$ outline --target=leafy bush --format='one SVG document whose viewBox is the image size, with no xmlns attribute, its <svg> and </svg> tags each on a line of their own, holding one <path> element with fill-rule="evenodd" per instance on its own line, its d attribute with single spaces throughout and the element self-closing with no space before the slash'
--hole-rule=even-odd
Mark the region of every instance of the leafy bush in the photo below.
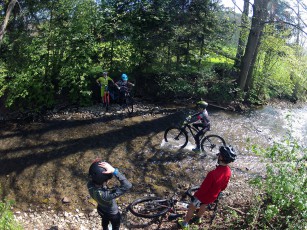
<svg viewBox="0 0 307 230">
<path fill-rule="evenodd" d="M 258 154 L 264 155 L 268 159 L 266 167 L 266 178 L 264 179 L 259 177 L 252 180 L 252 184 L 258 187 L 262 193 L 260 196 L 262 202 L 258 202 L 259 207 L 257 212 L 259 216 L 256 223 L 260 229 L 272 228 L 275 229 L 306 229 L 307 209 L 306 178 L 307 178 L 306 161 L 306 148 L 301 147 L 297 142 L 290 137 L 282 143 L 276 143 L 267 149 L 262 149 L 258 147 L 254 147 L 253 150 Z"/>
<path fill-rule="evenodd" d="M 286 98 L 294 101 L 299 100 L 305 101 L 307 96 L 306 91 L 307 86 L 306 75 L 306 55 L 304 55 L 301 47 L 288 45 L 286 37 L 288 36 L 289 31 L 285 31 L 282 37 L 280 33 L 276 33 L 275 28 L 271 26 L 267 26 L 265 35 L 262 40 L 259 51 L 253 74 L 253 85 L 249 97 L 249 101 L 252 103 L 262 103 L 272 98 Z"/>
<path fill-rule="evenodd" d="M 12 201 L 7 201 L 5 200 L 0 202 L 0 229 L 5 230 L 21 230 L 22 228 L 15 220 L 13 214 L 11 210 Z"/>
<path fill-rule="evenodd" d="M 158 93 L 161 95 L 175 97 L 189 97 L 206 98 L 214 100 L 220 102 L 227 102 L 231 101 L 234 97 L 234 91 L 235 93 L 234 84 L 234 80 L 227 76 L 220 76 L 216 73 L 216 69 L 212 70 L 210 66 L 198 72 L 192 72 L 186 73 L 182 71 L 180 72 L 172 72 L 165 74 L 161 74 L 156 77 L 159 87 L 160 88 Z"/>
</svg>

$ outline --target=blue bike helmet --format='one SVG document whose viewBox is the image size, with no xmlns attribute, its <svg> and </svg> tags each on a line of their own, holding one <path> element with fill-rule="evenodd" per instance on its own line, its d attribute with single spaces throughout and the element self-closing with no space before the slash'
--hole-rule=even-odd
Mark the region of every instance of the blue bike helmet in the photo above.
<svg viewBox="0 0 307 230">
<path fill-rule="evenodd" d="M 122 74 L 121 78 L 122 78 L 123 81 L 127 81 L 128 80 L 128 76 L 126 74 Z"/>
</svg>

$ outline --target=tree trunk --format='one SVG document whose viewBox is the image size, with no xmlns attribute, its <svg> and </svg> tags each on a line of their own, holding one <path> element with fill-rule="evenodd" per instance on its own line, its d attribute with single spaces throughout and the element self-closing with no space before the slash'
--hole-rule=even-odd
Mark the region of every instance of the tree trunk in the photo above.
<svg viewBox="0 0 307 230">
<path fill-rule="evenodd" d="M 8 6 L 5 17 L 0 29 L 0 43 L 2 42 L 6 28 L 10 17 L 10 15 L 17 1 L 18 0 L 11 0 Z"/>
<path fill-rule="evenodd" d="M 203 52 L 204 44 L 204 35 L 202 35 L 200 47 L 199 55 L 200 57 L 198 63 L 198 72 L 200 70 L 201 66 L 201 64 L 203 56 L 204 50 Z"/>
<path fill-rule="evenodd" d="M 246 44 L 246 34 L 248 23 L 249 4 L 249 0 L 244 0 L 244 4 L 243 11 L 241 19 L 241 26 L 238 43 L 236 58 L 235 64 L 234 66 L 238 68 L 240 67 L 242 56 L 243 58 L 244 51 L 244 47 Z"/>
<path fill-rule="evenodd" d="M 252 90 L 253 84 L 253 72 L 255 65 L 256 59 L 257 61 L 257 56 L 254 55 L 254 56 L 251 62 L 251 67 L 247 77 L 246 84 L 244 90 L 246 92 L 247 92 L 244 99 L 246 100 L 248 99 L 250 95 L 249 94 L 251 88 Z M 258 51 L 260 44 L 260 40 L 258 40 L 258 44 L 257 42 L 255 53 L 259 54 L 258 53 Z"/>
<path fill-rule="evenodd" d="M 243 92 L 246 88 L 249 89 L 246 85 L 248 76 L 249 73 L 253 71 L 252 69 L 253 67 L 252 63 L 253 59 L 256 59 L 258 53 L 257 44 L 260 42 L 261 34 L 263 30 L 265 24 L 264 23 L 266 19 L 268 14 L 267 9 L 268 4 L 270 0 L 255 0 L 254 3 L 253 8 L 253 12 L 252 23 L 244 55 L 241 62 L 240 71 L 238 82 L 239 87 Z"/>
</svg>

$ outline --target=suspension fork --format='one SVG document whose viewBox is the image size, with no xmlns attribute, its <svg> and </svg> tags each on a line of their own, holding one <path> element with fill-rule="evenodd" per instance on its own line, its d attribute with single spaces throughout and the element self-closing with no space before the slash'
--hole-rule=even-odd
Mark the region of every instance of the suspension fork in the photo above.
<svg viewBox="0 0 307 230">
<path fill-rule="evenodd" d="M 180 130 L 179 134 L 173 139 L 178 140 L 179 138 L 179 137 L 181 134 L 186 132 L 186 126 L 182 126 L 180 129 Z"/>
</svg>

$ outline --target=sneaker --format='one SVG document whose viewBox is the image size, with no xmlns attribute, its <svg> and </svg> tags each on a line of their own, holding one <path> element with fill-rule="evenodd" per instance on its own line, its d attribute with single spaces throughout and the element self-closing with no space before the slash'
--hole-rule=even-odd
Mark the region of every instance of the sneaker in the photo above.
<svg viewBox="0 0 307 230">
<path fill-rule="evenodd" d="M 201 151 L 200 148 L 196 147 L 197 148 L 193 148 L 192 151 L 198 153 L 202 152 Z"/>
<path fill-rule="evenodd" d="M 180 228 L 181 229 L 185 230 L 189 230 L 189 225 L 187 224 L 185 224 L 183 219 L 179 219 L 181 220 L 178 220 L 178 224 Z"/>
<path fill-rule="evenodd" d="M 200 217 L 196 216 L 195 216 L 189 221 L 192 223 L 197 224 L 201 224 L 202 223 L 202 219 Z"/>
</svg>

